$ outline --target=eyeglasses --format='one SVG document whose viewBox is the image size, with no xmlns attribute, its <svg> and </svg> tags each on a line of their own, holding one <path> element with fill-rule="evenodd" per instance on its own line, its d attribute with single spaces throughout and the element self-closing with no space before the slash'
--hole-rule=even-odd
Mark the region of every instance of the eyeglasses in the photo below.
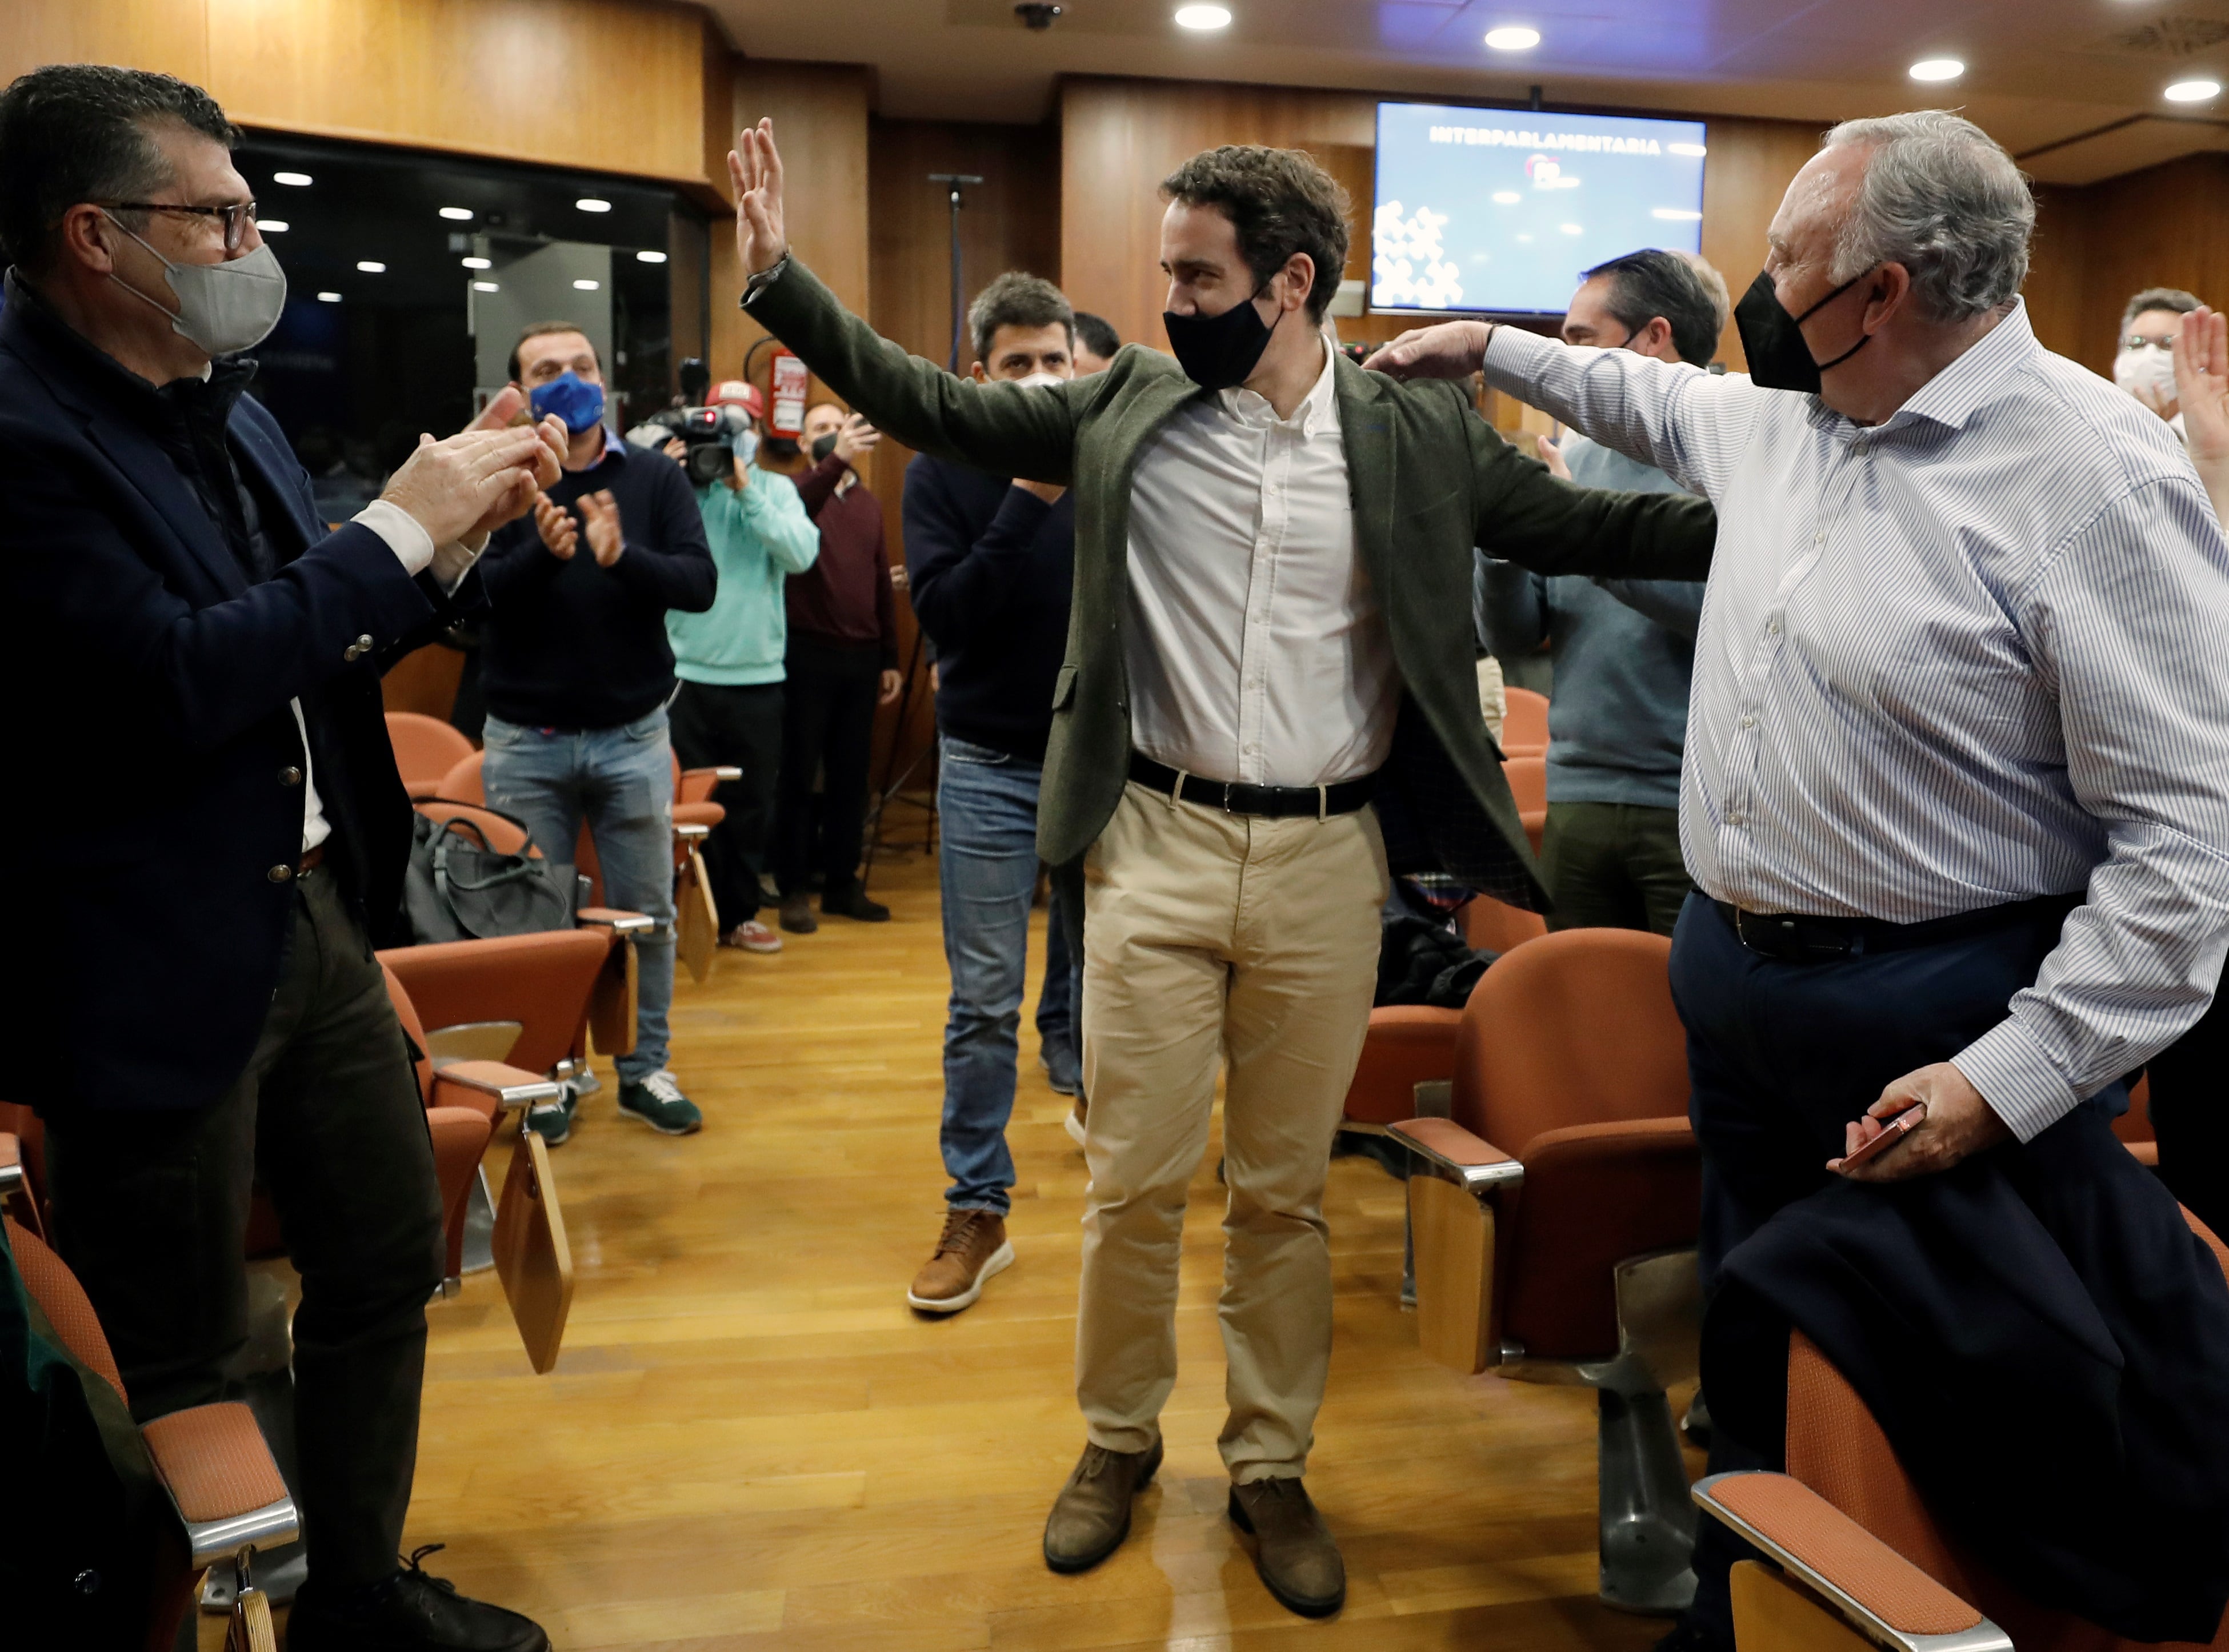
<svg viewBox="0 0 2229 1652">
<path fill-rule="evenodd" d="M 243 203 L 215 206 L 124 202 L 106 203 L 111 210 L 131 210 L 178 214 L 216 219 L 222 221 L 224 249 L 228 253 L 237 251 L 248 228 L 256 220 L 258 204 L 252 199 Z"/>
<path fill-rule="evenodd" d="M 2123 349 L 2134 350 L 2148 348 L 2167 350 L 2171 349 L 2172 343 L 2171 339 L 2155 339 L 2131 333 L 2128 335 L 2121 341 Z"/>
</svg>

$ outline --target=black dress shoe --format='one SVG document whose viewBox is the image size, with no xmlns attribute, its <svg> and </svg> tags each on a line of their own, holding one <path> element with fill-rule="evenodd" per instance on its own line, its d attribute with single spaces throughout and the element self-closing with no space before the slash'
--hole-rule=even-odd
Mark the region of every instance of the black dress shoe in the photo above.
<svg viewBox="0 0 2229 1652">
<path fill-rule="evenodd" d="M 319 1591 L 314 1575 L 304 1586 L 290 1610 L 286 1641 L 290 1652 L 549 1652 L 550 1643 L 542 1629 L 523 1615 L 460 1596 L 451 1583 L 424 1572 L 420 1561 L 443 1546 L 431 1545 L 413 1553 L 407 1567 L 364 1589 L 337 1595 Z"/>
<path fill-rule="evenodd" d="M 861 887 L 855 886 L 845 891 L 824 893 L 820 905 L 822 914 L 845 916 L 861 922 L 877 923 L 887 921 L 891 914 L 889 907 L 869 898 Z"/>
</svg>

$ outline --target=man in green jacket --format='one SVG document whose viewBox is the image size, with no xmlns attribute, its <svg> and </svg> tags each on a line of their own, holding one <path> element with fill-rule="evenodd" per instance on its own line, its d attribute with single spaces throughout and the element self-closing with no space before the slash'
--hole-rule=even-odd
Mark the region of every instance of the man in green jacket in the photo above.
<svg viewBox="0 0 2229 1652">
<path fill-rule="evenodd" d="M 1368 1022 L 1388 870 L 1431 868 L 1534 910 L 1545 897 L 1478 706 L 1468 593 L 1474 545 L 1545 571 L 1701 578 L 1716 521 L 1699 500 L 1577 490 L 1502 442 L 1455 386 L 1368 375 L 1328 350 L 1319 327 L 1346 263 L 1348 203 L 1337 182 L 1302 152 L 1230 146 L 1197 155 L 1163 182 L 1166 327 L 1177 360 L 1132 345 L 1103 374 L 1045 387 L 961 381 L 877 337 L 789 255 L 772 123 L 761 122 L 730 157 L 749 312 L 892 439 L 935 456 L 1076 491 L 1075 595 L 1040 796 L 1039 852 L 1056 866 L 1081 860 L 1086 893 L 1083 1031 L 1089 1170 L 1076 1381 L 1089 1443 L 1047 1520 L 1044 1555 L 1054 1571 L 1079 1572 L 1109 1555 L 1128 1533 L 1132 1498 L 1161 1462 L 1159 1414 L 1175 1379 L 1173 1316 L 1186 1186 L 1208 1141 L 1217 1061 L 1228 1061 L 1223 1143 L 1229 1199 L 1221 1316 L 1230 1412 L 1220 1437 L 1235 1524 L 1257 1537 L 1256 1568 L 1280 1602 L 1309 1616 L 1337 1610 L 1346 1591 L 1339 1552 L 1301 1484 L 1331 1351 L 1332 1282 L 1321 1198 L 1331 1145 Z"/>
<path fill-rule="evenodd" d="M 782 950 L 781 937 L 757 919 L 781 747 L 787 633 L 786 580 L 813 566 L 820 539 L 791 479 L 754 465 L 760 403 L 757 387 L 736 381 L 718 386 L 713 402 L 733 401 L 751 419 L 753 426 L 735 439 L 731 474 L 697 493 L 719 581 L 712 607 L 701 614 L 669 610 L 665 620 L 680 685 L 669 713 L 675 753 L 686 767 L 736 766 L 742 776 L 717 787 L 713 797 L 728 812 L 706 841 L 706 868 L 724 944 L 768 954 Z"/>
</svg>

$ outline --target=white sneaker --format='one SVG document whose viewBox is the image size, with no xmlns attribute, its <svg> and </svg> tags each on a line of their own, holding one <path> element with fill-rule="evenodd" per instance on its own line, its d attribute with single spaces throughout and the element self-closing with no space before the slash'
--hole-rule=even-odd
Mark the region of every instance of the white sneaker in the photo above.
<svg viewBox="0 0 2229 1652">
<path fill-rule="evenodd" d="M 784 944 L 779 934 L 759 921 L 753 919 L 735 926 L 722 938 L 721 944 L 725 946 L 765 954 L 781 951 Z"/>
</svg>

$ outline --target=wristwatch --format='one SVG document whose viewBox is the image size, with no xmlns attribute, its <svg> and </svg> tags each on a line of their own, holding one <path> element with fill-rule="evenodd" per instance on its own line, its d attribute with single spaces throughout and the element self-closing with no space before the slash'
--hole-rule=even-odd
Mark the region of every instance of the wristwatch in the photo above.
<svg viewBox="0 0 2229 1652">
<path fill-rule="evenodd" d="M 774 265 L 748 278 L 739 300 L 739 307 L 747 309 L 760 292 L 780 278 L 791 262 L 791 254 L 787 249 Z"/>
</svg>

